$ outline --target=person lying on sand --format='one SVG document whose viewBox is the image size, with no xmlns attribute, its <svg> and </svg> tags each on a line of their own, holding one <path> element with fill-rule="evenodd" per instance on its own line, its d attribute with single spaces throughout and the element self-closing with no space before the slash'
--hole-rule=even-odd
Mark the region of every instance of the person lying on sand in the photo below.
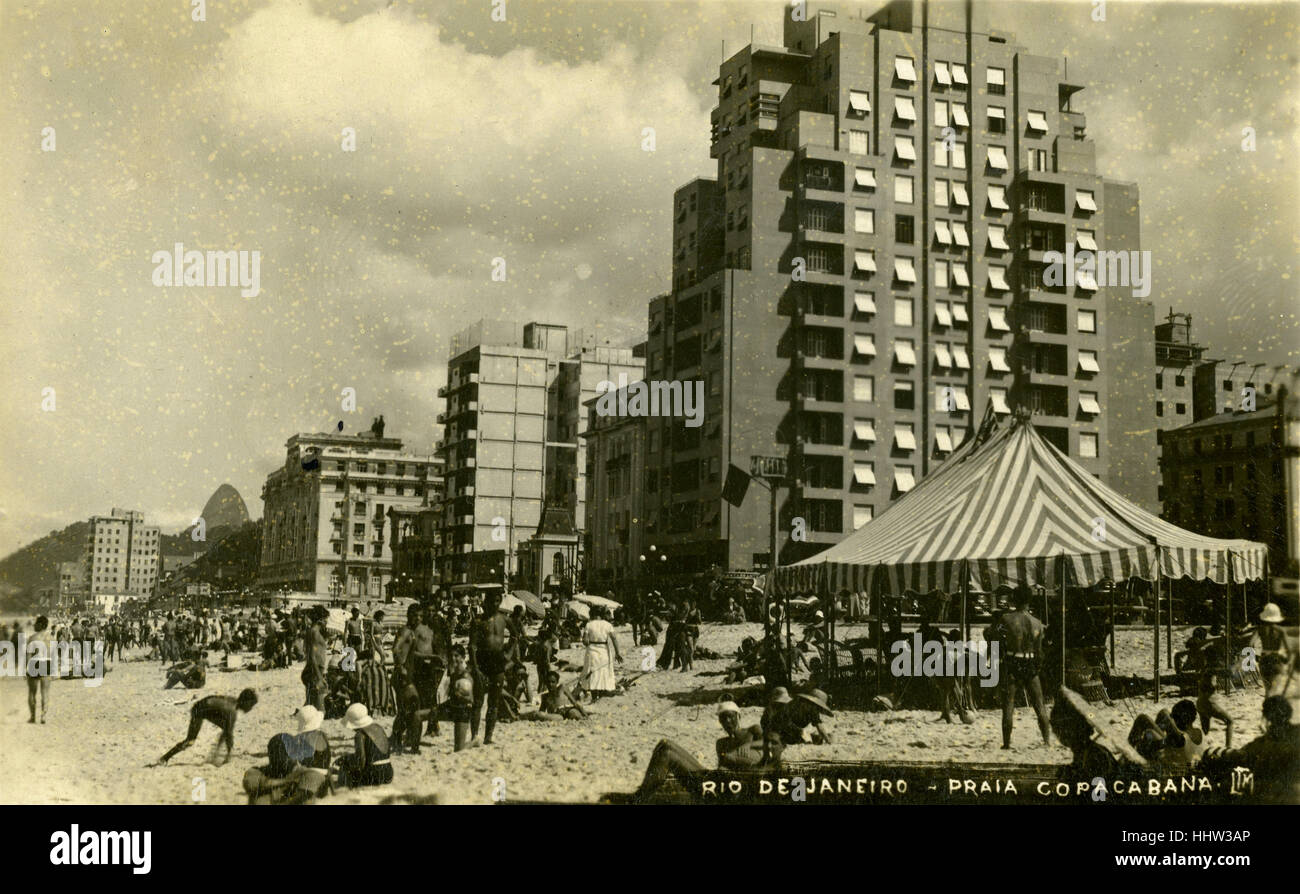
<svg viewBox="0 0 1300 894">
<path fill-rule="evenodd" d="M 569 687 L 561 684 L 559 674 L 552 670 L 547 681 L 547 691 L 542 694 L 540 710 L 519 715 L 521 720 L 536 721 L 580 720 L 589 716 Z"/>
<path fill-rule="evenodd" d="M 193 660 L 179 663 L 168 669 L 165 689 L 170 689 L 179 683 L 188 689 L 195 689 L 202 688 L 206 683 L 207 659 L 208 653 L 203 651 Z"/>
<path fill-rule="evenodd" d="M 257 704 L 258 696 L 253 689 L 247 688 L 240 693 L 237 699 L 216 695 L 206 697 L 195 703 L 191 709 L 191 718 L 186 738 L 161 757 L 155 766 L 166 764 L 169 759 L 181 751 L 189 748 L 196 740 L 204 722 L 210 721 L 222 731 L 217 751 L 214 751 L 214 763 L 220 766 L 233 752 L 233 735 L 238 711 L 249 712 Z M 225 745 L 226 757 L 219 761 L 215 760 L 221 745 Z"/>
<path fill-rule="evenodd" d="M 773 732 L 765 734 L 762 728 L 756 724 L 744 729 L 740 725 L 741 711 L 734 701 L 720 703 L 717 713 L 719 723 L 727 734 L 715 742 L 719 769 L 727 770 L 748 771 L 779 767 L 782 744 Z M 652 754 L 643 781 L 636 793 L 637 800 L 649 799 L 672 777 L 685 785 L 691 777 L 708 771 L 685 748 L 669 740 L 661 740 Z"/>
</svg>

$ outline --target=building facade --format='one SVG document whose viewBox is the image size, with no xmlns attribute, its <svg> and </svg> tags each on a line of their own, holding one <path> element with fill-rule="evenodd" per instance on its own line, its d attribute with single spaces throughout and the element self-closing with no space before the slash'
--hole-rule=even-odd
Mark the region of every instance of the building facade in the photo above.
<svg viewBox="0 0 1300 894">
<path fill-rule="evenodd" d="M 603 415 L 596 410 L 596 400 L 587 403 L 589 416 L 586 457 L 586 478 L 590 506 L 584 540 L 588 585 L 593 591 L 602 593 L 611 588 L 620 593 L 624 585 L 645 576 L 644 562 L 639 558 L 647 552 L 647 500 L 646 443 L 648 426 L 646 417 L 619 415 Z"/>
<path fill-rule="evenodd" d="M 481 321 L 453 338 L 447 383 L 438 393 L 448 401 L 439 421 L 447 427 L 437 449 L 446 462 L 446 493 L 441 580 L 443 584 L 500 582 L 519 573 L 522 547 L 540 528 L 543 504 L 564 506 L 576 531 L 585 527 L 587 510 L 585 433 L 588 422 L 583 403 L 596 396 L 602 383 L 642 378 L 644 361 L 630 349 L 596 345 L 594 337 L 552 324 Z"/>
<path fill-rule="evenodd" d="M 778 560 L 785 564 L 820 551 L 875 516 L 946 459 L 990 413 L 1005 417 L 1016 404 L 1028 408 L 1043 435 L 1094 474 L 1151 505 L 1156 493 L 1155 439 L 1150 397 L 1151 310 L 1127 285 L 1103 285 L 1086 273 L 1057 284 L 1047 268 L 1059 252 L 1140 250 L 1137 187 L 1107 180 L 1095 168 L 1095 149 L 1062 60 L 1034 55 L 985 23 L 989 5 L 898 2 L 866 18 L 809 7 L 806 22 L 785 15 L 783 44 L 747 46 L 720 66 L 711 148 L 719 176 L 686 184 L 674 193 L 673 292 L 650 301 L 646 378 L 705 382 L 705 424 L 694 430 L 678 419 L 650 419 L 646 433 L 645 536 L 673 556 L 678 571 L 761 568 L 770 564 L 767 500 L 753 493 L 738 510 L 720 499 L 727 464 L 747 469 L 754 454 L 786 458 L 795 485 L 780 492 Z M 1118 369 L 1111 361 L 1116 343 L 1128 348 Z"/>
<path fill-rule="evenodd" d="M 1271 399 L 1252 412 L 1238 410 L 1222 413 L 1163 432 L 1161 466 L 1165 519 L 1181 527 L 1218 538 L 1239 538 L 1263 542 L 1269 546 L 1270 567 L 1276 574 L 1287 565 L 1287 502 L 1282 419 L 1278 403 Z"/>
<path fill-rule="evenodd" d="M 287 440 L 285 464 L 268 476 L 261 495 L 264 502 L 262 554 L 258 580 L 261 587 L 326 594 L 346 600 L 387 598 L 392 572 L 392 539 L 385 536 L 389 508 L 416 508 L 442 500 L 441 463 L 432 455 L 406 452 L 400 439 L 382 436 L 382 428 L 357 435 L 298 433 Z"/>
<path fill-rule="evenodd" d="M 84 572 L 84 563 L 81 561 L 59 562 L 58 571 L 58 577 L 53 608 L 60 611 L 72 608 L 81 604 L 83 598 Z"/>
<path fill-rule="evenodd" d="M 154 525 L 146 525 L 143 512 L 113 508 L 110 515 L 92 516 L 84 555 L 82 585 L 82 594 L 90 603 L 113 609 L 126 599 L 147 599 L 155 593 L 160 573 L 160 529 Z"/>
</svg>

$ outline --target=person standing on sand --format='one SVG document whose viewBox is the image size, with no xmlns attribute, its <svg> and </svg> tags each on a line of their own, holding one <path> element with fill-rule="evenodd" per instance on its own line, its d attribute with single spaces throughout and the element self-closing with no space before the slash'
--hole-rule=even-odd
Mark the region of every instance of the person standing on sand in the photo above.
<svg viewBox="0 0 1300 894">
<path fill-rule="evenodd" d="M 486 695 L 487 707 L 485 719 L 483 744 L 492 745 L 504 685 L 507 660 L 505 649 L 508 631 L 506 614 L 500 610 L 501 596 L 497 593 L 491 593 L 485 599 L 484 616 L 476 622 L 470 638 L 470 665 L 477 670 L 477 677 L 486 684 Z"/>
<path fill-rule="evenodd" d="M 305 688 L 305 704 L 324 710 L 324 697 L 327 690 L 327 666 L 328 660 L 327 643 L 324 631 L 324 623 L 328 613 L 322 608 L 314 609 L 312 621 L 304 634 L 304 647 L 306 651 L 306 660 L 301 678 Z"/>
<path fill-rule="evenodd" d="M 1028 608 L 1031 598 L 1030 588 L 1022 583 L 1016 586 L 1013 593 L 1014 610 L 1003 614 L 996 631 L 1004 671 L 1001 678 L 1003 750 L 1009 750 L 1014 722 L 1015 701 L 1018 690 L 1023 687 L 1037 716 L 1040 731 L 1044 745 L 1050 745 L 1050 725 L 1039 676 L 1039 657 L 1042 646 L 1043 624 L 1029 613 Z"/>
<path fill-rule="evenodd" d="M 27 644 L 28 658 L 25 670 L 27 679 L 29 714 L 29 723 L 36 724 L 36 708 L 38 691 L 40 696 L 41 712 L 40 723 L 45 724 L 49 698 L 49 684 L 53 671 L 55 648 L 54 642 L 48 630 L 48 618 L 43 615 L 36 619 L 34 631 Z M 20 638 L 15 634 L 15 642 Z"/>
</svg>

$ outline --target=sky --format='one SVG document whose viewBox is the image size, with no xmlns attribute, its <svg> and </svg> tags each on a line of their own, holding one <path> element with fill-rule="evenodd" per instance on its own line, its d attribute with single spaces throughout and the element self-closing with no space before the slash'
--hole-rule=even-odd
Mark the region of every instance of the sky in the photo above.
<svg viewBox="0 0 1300 894">
<path fill-rule="evenodd" d="M 141 509 L 167 532 L 189 525 L 219 484 L 231 482 L 259 518 L 261 485 L 297 431 L 364 430 L 376 414 L 415 452 L 432 452 L 450 336 L 479 318 L 558 321 L 627 345 L 645 331 L 645 301 L 670 287 L 671 191 L 694 177 L 714 175 L 708 140 L 717 63 L 751 41 L 778 44 L 783 3 L 507 1 L 502 4 L 403 0 L 207 2 L 198 22 L 190 0 L 0 2 L 0 200 L 8 243 L 0 258 L 0 418 L 0 554 L 110 507 Z M 1093 21 L 1094 2 L 1008 2 L 995 3 L 991 23 L 1036 54 L 1065 56 L 1103 173 L 1141 188 L 1143 248 L 1152 251 L 1156 316 L 1172 308 L 1193 314 L 1193 334 L 1216 356 L 1293 366 L 1300 361 L 1297 279 L 1300 7 L 1294 4 L 1106 3 L 1105 21 Z M 260 252 L 261 291 L 155 286 L 154 254 L 179 242 L 188 249 Z M 356 389 L 356 410 L 342 410 L 344 388 Z M 505 259 L 505 281 L 492 279 L 494 258 Z M 1242 149 L 1246 127 L 1255 129 L 1255 151 Z M 345 128 L 355 133 L 355 151 L 344 150 Z"/>
</svg>

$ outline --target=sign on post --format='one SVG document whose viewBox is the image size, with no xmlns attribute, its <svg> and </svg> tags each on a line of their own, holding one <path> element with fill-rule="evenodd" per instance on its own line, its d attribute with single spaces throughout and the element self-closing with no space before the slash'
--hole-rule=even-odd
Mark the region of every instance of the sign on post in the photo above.
<svg viewBox="0 0 1300 894">
<path fill-rule="evenodd" d="M 750 473 L 752 477 L 781 480 L 787 476 L 787 462 L 785 457 L 777 456 L 751 456 Z"/>
</svg>

